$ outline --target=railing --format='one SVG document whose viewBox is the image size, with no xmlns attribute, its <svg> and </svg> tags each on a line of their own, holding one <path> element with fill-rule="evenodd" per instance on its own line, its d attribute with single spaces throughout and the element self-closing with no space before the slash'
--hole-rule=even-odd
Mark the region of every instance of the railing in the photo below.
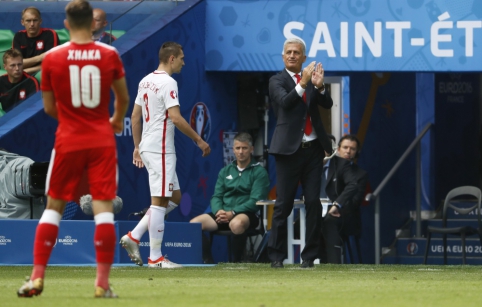
<svg viewBox="0 0 482 307">
<path fill-rule="evenodd" d="M 110 39 L 109 44 L 112 44 L 112 39 L 113 23 L 117 20 L 125 15 L 139 5 L 145 1 L 146 0 L 141 0 L 136 4 L 134 5 L 129 9 L 111 21 L 109 23 L 109 29 Z"/>
<path fill-rule="evenodd" d="M 381 249 L 380 244 L 380 194 L 387 183 L 416 146 L 416 220 L 416 236 L 421 238 L 421 151 L 420 142 L 423 137 L 433 125 L 432 123 L 428 123 L 413 141 L 382 181 L 374 192 L 366 195 L 366 200 L 369 201 L 375 200 L 375 263 L 380 264 Z"/>
</svg>

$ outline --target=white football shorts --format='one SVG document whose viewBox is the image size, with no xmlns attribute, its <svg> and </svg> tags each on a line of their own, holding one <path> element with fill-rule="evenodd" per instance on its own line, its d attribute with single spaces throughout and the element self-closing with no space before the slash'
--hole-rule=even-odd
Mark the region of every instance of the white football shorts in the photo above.
<svg viewBox="0 0 482 307">
<path fill-rule="evenodd" d="M 149 183 L 151 196 L 164 197 L 171 197 L 174 190 L 180 190 L 178 179 L 176 172 L 176 154 L 165 154 L 150 152 L 141 152 L 141 156 L 143 163 L 144 163 L 149 175 Z"/>
</svg>

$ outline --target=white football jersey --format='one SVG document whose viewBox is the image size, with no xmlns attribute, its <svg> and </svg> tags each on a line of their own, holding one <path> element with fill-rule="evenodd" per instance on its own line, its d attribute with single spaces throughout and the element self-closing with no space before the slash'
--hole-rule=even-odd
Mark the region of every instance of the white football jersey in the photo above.
<svg viewBox="0 0 482 307">
<path fill-rule="evenodd" d="M 142 107 L 143 126 L 142 133 L 142 139 L 139 146 L 140 152 L 175 153 L 174 138 L 175 127 L 170 118 L 169 119 L 168 109 L 174 106 L 179 106 L 177 82 L 166 72 L 157 70 L 142 79 L 139 84 L 138 88 L 138 92 L 135 103 Z"/>
</svg>

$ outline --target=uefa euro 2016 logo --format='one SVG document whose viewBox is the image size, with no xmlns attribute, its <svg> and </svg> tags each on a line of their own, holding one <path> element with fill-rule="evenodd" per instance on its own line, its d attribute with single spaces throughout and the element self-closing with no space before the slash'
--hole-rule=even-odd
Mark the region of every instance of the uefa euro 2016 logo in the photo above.
<svg viewBox="0 0 482 307">
<path fill-rule="evenodd" d="M 408 254 L 413 255 L 417 254 L 418 250 L 418 246 L 417 243 L 413 242 L 409 242 L 407 246 L 407 250 Z"/>
<path fill-rule="evenodd" d="M 211 118 L 207 106 L 201 102 L 197 102 L 193 107 L 191 111 L 190 118 L 190 126 L 200 135 L 203 140 L 207 142 L 210 135 L 211 129 Z"/>
</svg>

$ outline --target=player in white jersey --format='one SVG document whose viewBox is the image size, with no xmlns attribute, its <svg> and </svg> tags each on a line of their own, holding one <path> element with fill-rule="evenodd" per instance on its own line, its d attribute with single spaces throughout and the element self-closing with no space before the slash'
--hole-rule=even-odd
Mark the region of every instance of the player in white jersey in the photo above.
<svg viewBox="0 0 482 307">
<path fill-rule="evenodd" d="M 135 103 L 142 107 L 143 126 L 142 133 L 142 139 L 139 146 L 140 152 L 151 152 L 167 154 L 171 154 L 175 153 L 174 138 L 174 125 L 168 114 L 168 109 L 179 105 L 177 82 L 165 71 L 156 70 L 142 79 L 138 88 L 138 95 Z"/>
<path fill-rule="evenodd" d="M 182 46 L 174 42 L 166 42 L 161 47 L 159 53 L 160 63 L 157 70 L 143 78 L 139 84 L 138 92 L 131 119 L 134 143 L 133 164 L 140 168 L 145 166 L 148 171 L 151 196 L 151 206 L 145 215 L 133 230 L 121 238 L 120 244 L 126 249 L 132 261 L 142 267 L 143 263 L 139 251 L 139 241 L 144 233 L 149 229 L 150 249 L 150 256 L 148 260 L 148 267 L 155 268 L 176 268 L 181 266 L 170 261 L 162 255 L 161 248 L 164 231 L 164 216 L 179 204 L 181 197 L 181 193 L 176 172 L 176 159 L 174 141 L 174 131 L 176 127 L 183 133 L 194 141 L 202 151 L 202 156 L 205 157 L 210 154 L 210 147 L 191 127 L 182 116 L 180 112 L 177 82 L 170 76 L 174 73 L 180 73 L 185 61 Z M 141 131 L 141 115 L 142 117 L 142 134 Z"/>
</svg>

